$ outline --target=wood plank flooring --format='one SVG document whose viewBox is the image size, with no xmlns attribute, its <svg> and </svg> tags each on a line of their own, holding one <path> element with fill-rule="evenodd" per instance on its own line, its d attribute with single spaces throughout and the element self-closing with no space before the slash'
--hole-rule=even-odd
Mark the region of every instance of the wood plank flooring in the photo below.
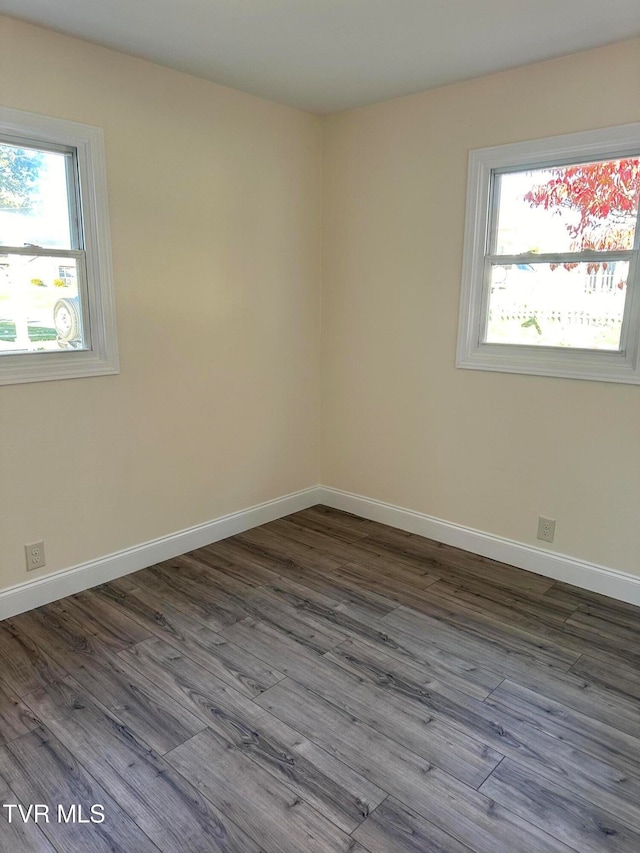
<svg viewBox="0 0 640 853">
<path fill-rule="evenodd" d="M 0 623 L 0 789 L 3 803 L 49 804 L 51 820 L 23 823 L 18 814 L 0 813 L 0 851 L 223 853 L 572 853 L 639 853 L 640 842 L 640 609 L 326 507 L 318 506 Z M 85 819 L 94 803 L 104 806 L 104 823 L 57 823 L 57 805 L 81 804 Z"/>
</svg>

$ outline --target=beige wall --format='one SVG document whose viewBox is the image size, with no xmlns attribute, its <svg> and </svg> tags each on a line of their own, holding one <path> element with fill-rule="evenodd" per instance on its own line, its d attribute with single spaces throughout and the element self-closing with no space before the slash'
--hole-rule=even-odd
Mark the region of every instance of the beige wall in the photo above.
<svg viewBox="0 0 640 853">
<path fill-rule="evenodd" d="M 640 387 L 461 370 L 454 367 L 460 287 L 468 149 L 640 120 L 640 41 L 636 40 L 333 116 L 325 122 L 323 341 L 323 483 L 533 545 L 540 513 L 558 520 L 554 550 L 640 575 Z"/>
<path fill-rule="evenodd" d="M 121 369 L 119 376 L 0 387 L 0 588 L 26 580 L 23 543 L 45 539 L 48 563 L 44 575 L 318 483 L 319 475 L 321 127 L 317 118 L 42 29 L 0 17 L 0 104 L 102 126 L 105 136 Z"/>
<path fill-rule="evenodd" d="M 640 120 L 640 44 L 638 40 L 337 115 L 323 120 L 39 28 L 0 17 L 0 104 L 100 125 L 105 132 L 121 369 L 119 376 L 0 387 L 0 589 L 25 580 L 23 543 L 45 539 L 50 573 L 321 482 L 530 544 L 539 513 L 558 519 L 554 550 L 640 574 L 640 390 L 632 386 L 455 370 L 467 155 L 470 148 Z M 320 293 L 322 260 L 322 373 L 320 377 Z M 322 387 L 322 473 L 319 432 Z"/>
</svg>

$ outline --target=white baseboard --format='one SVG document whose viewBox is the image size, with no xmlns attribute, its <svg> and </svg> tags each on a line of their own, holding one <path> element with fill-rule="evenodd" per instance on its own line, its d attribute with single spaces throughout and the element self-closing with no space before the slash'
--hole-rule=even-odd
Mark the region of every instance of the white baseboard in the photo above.
<svg viewBox="0 0 640 853">
<path fill-rule="evenodd" d="M 35 580 L 17 585 L 0 592 L 0 620 L 10 617 L 177 556 L 186 552 L 255 527 L 318 503 L 318 487 L 313 487 L 224 516 L 209 522 L 186 529 Z"/>
<path fill-rule="evenodd" d="M 149 566 L 320 503 L 475 553 L 502 562 L 633 604 L 640 605 L 640 577 L 452 523 L 374 499 L 323 486 L 317 486 L 288 495 L 115 553 L 96 560 L 0 591 L 0 620 L 7 618 Z"/>
<path fill-rule="evenodd" d="M 332 488 L 321 486 L 318 490 L 317 501 L 331 507 L 416 534 L 551 578 L 636 605 L 640 605 L 640 576 L 636 576 L 544 549 L 528 545 L 462 526 L 397 506 Z"/>
</svg>

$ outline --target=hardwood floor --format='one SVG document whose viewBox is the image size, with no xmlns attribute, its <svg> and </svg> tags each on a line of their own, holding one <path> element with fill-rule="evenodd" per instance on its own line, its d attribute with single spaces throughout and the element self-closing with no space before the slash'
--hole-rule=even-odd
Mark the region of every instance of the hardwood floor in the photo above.
<svg viewBox="0 0 640 853">
<path fill-rule="evenodd" d="M 0 851 L 72 851 L 275 853 L 585 853 L 640 852 L 640 609 L 359 518 L 318 506 L 0 623 L 0 789 L 3 803 L 49 804 L 49 820 L 23 823 L 17 811 L 0 813 Z M 76 803 L 87 821 L 94 803 L 104 807 L 104 823 L 57 822 L 57 806 Z"/>
</svg>

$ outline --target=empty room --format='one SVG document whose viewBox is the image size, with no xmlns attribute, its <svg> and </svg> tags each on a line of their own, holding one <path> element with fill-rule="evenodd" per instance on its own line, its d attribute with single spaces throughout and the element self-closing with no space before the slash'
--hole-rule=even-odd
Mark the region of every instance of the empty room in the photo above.
<svg viewBox="0 0 640 853">
<path fill-rule="evenodd" d="M 640 849 L 640 12 L 637 1 L 373 0 L 0 0 L 0 853 L 638 853 Z"/>
</svg>

